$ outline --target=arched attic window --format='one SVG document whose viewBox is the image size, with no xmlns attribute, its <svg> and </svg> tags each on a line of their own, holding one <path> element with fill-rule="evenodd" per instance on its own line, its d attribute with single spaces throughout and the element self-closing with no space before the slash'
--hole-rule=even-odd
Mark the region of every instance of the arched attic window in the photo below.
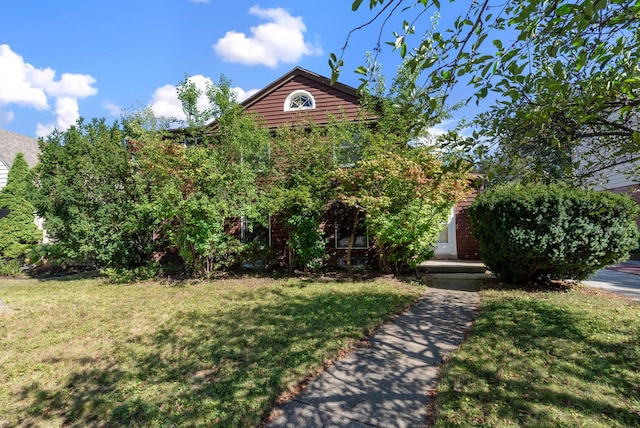
<svg viewBox="0 0 640 428">
<path fill-rule="evenodd" d="M 311 109 L 315 109 L 316 107 L 315 100 L 312 95 L 308 92 L 303 90 L 298 90 L 291 93 L 286 99 L 284 103 L 284 111 L 293 111 Z"/>
</svg>

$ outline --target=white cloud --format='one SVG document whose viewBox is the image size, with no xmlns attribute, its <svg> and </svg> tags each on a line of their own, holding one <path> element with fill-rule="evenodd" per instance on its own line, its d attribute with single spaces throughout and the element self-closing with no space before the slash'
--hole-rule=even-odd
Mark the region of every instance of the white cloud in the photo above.
<svg viewBox="0 0 640 428">
<path fill-rule="evenodd" d="M 155 90 L 151 100 L 150 107 L 156 117 L 174 118 L 182 120 L 186 118 L 182 110 L 181 104 L 177 96 L 177 89 L 175 86 L 167 84 Z"/>
<path fill-rule="evenodd" d="M 24 106 L 31 107 L 41 110 L 45 110 L 49 108 L 46 95 L 42 86 L 33 84 L 41 79 L 42 74 L 47 72 L 44 70 L 37 70 L 31 65 L 24 62 L 23 58 L 12 51 L 8 45 L 2 44 L 0 47 L 0 81 L 2 81 L 2 86 L 0 90 L 0 105 L 16 104 Z"/>
<path fill-rule="evenodd" d="M 79 74 L 63 73 L 59 81 L 50 81 L 45 88 L 45 91 L 52 96 L 59 97 L 69 96 L 67 97 L 81 98 L 97 94 L 97 89 L 91 86 L 97 80 L 88 74 Z"/>
<path fill-rule="evenodd" d="M 3 84 L 0 90 L 0 105 L 6 105 L 15 104 L 40 110 L 50 110 L 49 98 L 55 98 L 55 108 L 52 113 L 56 116 L 55 124 L 37 125 L 36 133 L 39 137 L 46 135 L 55 127 L 61 130 L 65 130 L 75 122 L 79 116 L 78 99 L 97 94 L 97 88 L 91 86 L 96 83 L 96 79 L 87 74 L 63 73 L 60 79 L 56 81 L 56 71 L 50 68 L 36 68 L 32 65 L 24 61 L 23 57 L 12 51 L 9 45 L 3 43 L 0 47 L 0 80 Z"/>
<path fill-rule="evenodd" d="M 42 124 L 38 123 L 36 127 L 36 137 L 45 137 L 50 134 L 56 129 L 55 124 L 51 123 L 47 124 Z"/>
<path fill-rule="evenodd" d="M 239 87 L 234 87 L 232 89 L 236 95 L 238 103 L 239 102 L 241 102 L 247 99 L 259 91 L 258 89 L 253 89 L 246 91 Z"/>
<path fill-rule="evenodd" d="M 108 100 L 107 100 L 103 102 L 102 106 L 108 111 L 111 116 L 120 117 L 122 114 L 123 109 L 119 106 L 116 104 Z"/>
<path fill-rule="evenodd" d="M 182 108 L 182 104 L 178 98 L 176 86 L 168 84 L 156 89 L 153 95 L 150 106 L 155 115 L 159 117 L 171 118 L 175 118 L 179 120 L 187 120 Z M 197 106 L 200 111 L 207 109 L 210 105 L 205 94 L 207 86 L 213 84 L 210 78 L 201 75 L 189 76 L 189 80 L 195 84 L 202 93 L 198 100 Z"/>
<path fill-rule="evenodd" d="M 441 136 L 445 134 L 456 127 L 456 122 L 452 120 L 445 120 L 440 123 L 428 129 L 429 136 L 436 137 Z"/>
<path fill-rule="evenodd" d="M 58 97 L 56 101 L 55 109 L 56 119 L 55 123 L 44 124 L 38 123 L 36 129 L 36 137 L 44 137 L 49 134 L 55 129 L 61 130 L 65 130 L 77 122 L 80 116 L 78 102 L 76 98 L 70 97 Z"/>
<path fill-rule="evenodd" d="M 156 117 L 173 118 L 180 120 L 186 120 L 186 117 L 182 109 L 182 105 L 177 94 L 177 87 L 173 85 L 167 84 L 155 90 L 149 106 Z M 206 89 L 208 85 L 215 85 L 210 78 L 202 75 L 189 76 L 189 80 L 194 83 L 202 93 L 198 100 L 198 110 L 203 111 L 211 107 L 206 94 Z M 231 89 L 236 95 L 238 103 L 258 92 L 258 89 L 252 89 L 246 91 L 239 87 L 235 87 Z"/>
<path fill-rule="evenodd" d="M 70 97 L 61 97 L 56 100 L 55 112 L 57 116 L 56 127 L 61 130 L 65 130 L 75 123 L 80 116 L 77 99 Z"/>
<path fill-rule="evenodd" d="M 280 63 L 297 63 L 303 55 L 319 55 L 323 53 L 321 48 L 304 40 L 304 35 L 306 28 L 301 17 L 294 17 L 282 8 L 275 8 L 263 9 L 258 6 L 254 6 L 249 9 L 249 13 L 270 22 L 250 28 L 251 35 L 234 31 L 227 32 L 223 38 L 219 39 L 213 47 L 216 53 L 224 60 L 230 62 L 236 62 L 249 65 L 263 65 L 274 68 Z"/>
<path fill-rule="evenodd" d="M 7 124 L 11 122 L 15 119 L 15 114 L 10 110 L 5 112 L 1 111 L 0 112 L 0 124 Z"/>
</svg>

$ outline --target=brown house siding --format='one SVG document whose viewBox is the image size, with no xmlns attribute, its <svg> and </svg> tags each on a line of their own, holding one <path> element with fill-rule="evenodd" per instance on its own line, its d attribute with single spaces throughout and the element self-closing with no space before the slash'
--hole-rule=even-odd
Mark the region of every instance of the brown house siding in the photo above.
<svg viewBox="0 0 640 428">
<path fill-rule="evenodd" d="M 258 114 L 265 120 L 268 127 L 273 129 L 285 123 L 295 123 L 301 120 L 308 119 L 320 125 L 327 124 L 327 112 L 338 118 L 344 113 L 349 120 L 356 119 L 360 106 L 356 95 L 347 93 L 331 86 L 327 86 L 316 81 L 301 75 L 296 75 L 282 86 L 273 89 L 268 95 L 248 103 L 247 110 Z M 290 112 L 284 112 L 284 102 L 291 93 L 298 90 L 304 90 L 310 93 L 314 98 L 316 105 L 315 109 Z"/>
</svg>

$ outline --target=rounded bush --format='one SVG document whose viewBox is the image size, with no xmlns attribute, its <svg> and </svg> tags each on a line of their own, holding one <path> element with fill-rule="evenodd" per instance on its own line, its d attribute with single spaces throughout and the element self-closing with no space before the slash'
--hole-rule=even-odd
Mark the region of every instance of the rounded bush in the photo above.
<svg viewBox="0 0 640 428">
<path fill-rule="evenodd" d="M 613 194 L 609 192 L 579 189 L 557 186 L 511 184 L 490 189 L 479 196 L 469 208 L 473 232 L 479 242 L 481 259 L 496 276 L 510 283 L 545 282 L 558 279 L 586 279 L 589 275 L 610 264 L 626 260 L 630 251 L 637 247 L 639 234 L 635 221 L 640 209 L 633 199 L 626 195 Z"/>
</svg>

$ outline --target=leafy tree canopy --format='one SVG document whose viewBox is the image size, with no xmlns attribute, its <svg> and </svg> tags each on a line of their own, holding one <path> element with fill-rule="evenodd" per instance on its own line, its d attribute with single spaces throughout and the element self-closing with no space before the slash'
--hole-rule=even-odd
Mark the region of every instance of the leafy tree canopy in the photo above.
<svg viewBox="0 0 640 428">
<path fill-rule="evenodd" d="M 93 263 L 98 266 L 130 266 L 142 263 L 151 251 L 151 237 L 148 218 L 139 209 L 137 201 L 145 195 L 145 190 L 134 177 L 135 167 L 131 162 L 130 149 L 124 138 L 123 130 L 120 124 L 107 125 L 104 119 L 96 119 L 86 122 L 81 119 L 66 131 L 55 131 L 40 142 L 40 163 L 37 170 L 39 184 L 35 205 L 39 215 L 45 218 L 45 227 L 52 238 L 62 243 L 67 256 L 75 260 Z"/>
<path fill-rule="evenodd" d="M 562 180 L 580 184 L 588 177 L 614 164 L 624 163 L 632 169 L 640 151 L 640 131 L 638 127 L 640 80 L 640 3 L 634 0 L 597 0 L 459 1 L 419 0 L 414 2 L 371 0 L 367 4 L 375 16 L 365 25 L 379 25 L 382 39 L 391 17 L 402 17 L 402 23 L 387 41 L 405 60 L 403 66 L 416 76 L 413 85 L 416 90 L 406 92 L 428 107 L 423 114 L 434 118 L 439 116 L 441 107 L 448 102 L 454 88 L 464 84 L 469 90 L 464 102 L 478 101 L 491 95 L 498 100 L 476 122 L 486 143 L 477 154 L 498 153 L 493 160 L 516 178 L 523 179 L 522 171 L 548 181 Z M 355 71 L 363 75 L 363 85 L 368 84 L 376 74 L 373 66 L 362 66 Z M 329 61 L 336 80 L 344 63 L 341 56 L 332 54 Z M 453 17 L 444 32 L 427 20 L 438 16 Z M 363 0 L 354 0 L 352 10 L 363 8 Z"/>
<path fill-rule="evenodd" d="M 197 102 L 203 93 L 187 77 L 177 89 L 187 120 L 180 129 L 171 131 L 146 112 L 139 112 L 130 118 L 127 129 L 127 137 L 135 148 L 135 158 L 141 180 L 149 185 L 143 208 L 154 220 L 155 233 L 179 251 L 191 271 L 203 275 L 209 275 L 217 268 L 234 263 L 243 248 L 238 234 L 229 233 L 230 225 L 240 217 L 260 218 L 263 199 L 258 180 L 268 172 L 269 133 L 257 118 L 247 112 L 237 103 L 229 82 L 224 76 L 217 84 L 209 84 L 204 92 L 210 106 L 204 110 L 198 108 Z"/>
</svg>

